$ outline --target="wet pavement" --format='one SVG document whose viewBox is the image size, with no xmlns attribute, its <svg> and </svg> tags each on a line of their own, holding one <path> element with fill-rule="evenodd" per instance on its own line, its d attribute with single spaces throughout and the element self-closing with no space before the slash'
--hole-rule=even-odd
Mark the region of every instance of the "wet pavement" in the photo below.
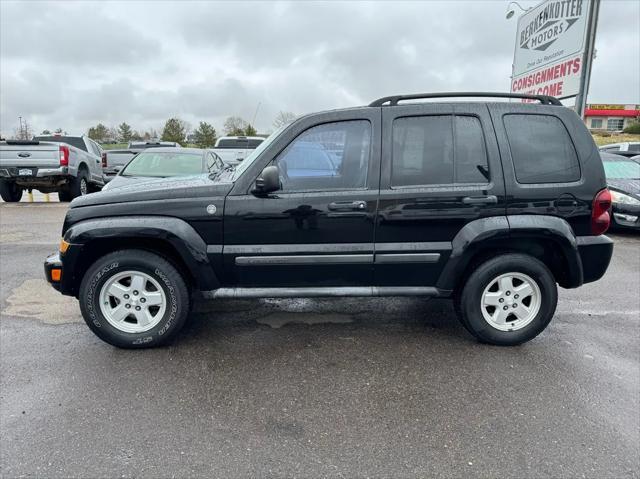
<svg viewBox="0 0 640 479">
<path fill-rule="evenodd" d="M 56 249 L 66 204 L 0 204 L 0 476 L 5 477 L 238 477 L 254 476 L 345 477 L 640 477 L 640 237 L 613 234 L 616 244 L 613 262 L 604 280 L 576 290 L 560 290 L 558 312 L 547 331 L 530 343 L 512 349 L 477 344 L 458 324 L 448 301 L 409 298 L 347 299 L 229 300 L 197 304 L 189 324 L 174 345 L 156 350 L 121 351 L 99 341 L 83 323 L 76 300 L 56 294 L 42 279 L 42 259 Z"/>
</svg>

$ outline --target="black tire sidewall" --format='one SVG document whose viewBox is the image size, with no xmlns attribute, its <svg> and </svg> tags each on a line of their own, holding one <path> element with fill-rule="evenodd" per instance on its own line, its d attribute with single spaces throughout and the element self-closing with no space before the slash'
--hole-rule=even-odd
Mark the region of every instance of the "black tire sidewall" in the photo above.
<svg viewBox="0 0 640 479">
<path fill-rule="evenodd" d="M 0 195 L 5 202 L 19 202 L 22 197 L 23 189 L 14 182 L 1 180 L 0 183 Z"/>
<path fill-rule="evenodd" d="M 497 345 L 517 345 L 533 339 L 546 328 L 554 315 L 557 303 L 557 287 L 552 274 L 542 262 L 530 256 L 518 254 L 507 254 L 490 260 L 482 264 L 469 278 L 462 292 L 460 305 L 463 325 L 475 336 L 481 341 Z M 501 331 L 491 326 L 483 317 L 480 306 L 483 292 L 489 283 L 498 276 L 510 272 L 524 273 L 535 281 L 540 289 L 541 297 L 541 305 L 538 314 L 528 325 L 521 329 L 514 331 Z"/>
<path fill-rule="evenodd" d="M 150 253 L 141 251 L 111 254 L 97 261 L 87 272 L 82 282 L 79 296 L 80 306 L 84 320 L 94 333 L 105 341 L 117 347 L 130 348 L 143 348 L 161 345 L 172 339 L 179 331 L 185 323 L 189 310 L 189 294 L 186 286 L 179 272 L 169 263 L 160 257 Z M 118 273 L 126 270 L 138 270 L 151 276 L 160 284 L 167 298 L 167 306 L 163 318 L 154 328 L 142 333 L 129 333 L 118 330 L 107 321 L 100 309 L 100 290 L 109 278 Z"/>
</svg>

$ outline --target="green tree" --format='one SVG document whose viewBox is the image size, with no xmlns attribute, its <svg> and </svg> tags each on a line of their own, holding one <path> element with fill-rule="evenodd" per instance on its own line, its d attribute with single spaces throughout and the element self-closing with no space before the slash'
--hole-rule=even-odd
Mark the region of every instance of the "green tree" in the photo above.
<svg viewBox="0 0 640 479">
<path fill-rule="evenodd" d="M 249 136 L 255 136 L 257 135 L 257 131 L 251 124 L 247 124 L 247 125 L 244 130 L 244 135 Z"/>
<path fill-rule="evenodd" d="M 126 124 L 126 122 L 124 122 L 118 126 L 118 138 L 120 142 L 126 143 L 130 141 L 132 136 L 132 130 L 130 125 Z"/>
<path fill-rule="evenodd" d="M 65 131 L 61 128 L 57 128 L 54 132 L 54 134 L 59 135 L 67 135 L 67 132 Z"/>
<path fill-rule="evenodd" d="M 174 117 L 167 120 L 164 127 L 161 138 L 162 141 L 168 141 L 177 142 L 184 146 L 185 140 L 187 127 L 186 123 L 178 118 Z"/>
<path fill-rule="evenodd" d="M 100 123 L 94 127 L 90 127 L 88 131 L 88 136 L 93 140 L 99 142 L 103 142 L 107 138 L 109 131 L 107 127 Z"/>
<path fill-rule="evenodd" d="M 224 131 L 226 135 L 231 136 L 241 136 L 245 135 L 245 129 L 250 125 L 246 121 L 239 117 L 229 117 L 225 120 L 224 127 Z"/>
<path fill-rule="evenodd" d="M 51 131 L 47 129 L 46 129 L 41 132 L 41 135 L 51 135 Z"/>
<path fill-rule="evenodd" d="M 201 148 L 208 148 L 214 145 L 216 140 L 216 131 L 213 126 L 206 122 L 201 121 L 197 129 L 193 133 L 197 146 Z"/>
</svg>

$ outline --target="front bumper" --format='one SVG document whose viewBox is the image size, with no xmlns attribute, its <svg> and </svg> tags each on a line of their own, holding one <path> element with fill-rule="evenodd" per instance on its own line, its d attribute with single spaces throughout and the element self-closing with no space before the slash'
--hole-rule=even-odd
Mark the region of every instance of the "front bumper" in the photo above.
<svg viewBox="0 0 640 479">
<path fill-rule="evenodd" d="M 76 276 L 76 265 L 82 248 L 78 245 L 71 245 L 64 254 L 58 252 L 50 255 L 44 260 L 44 272 L 46 280 L 50 283 L 52 287 L 64 295 L 73 296 L 77 296 L 79 282 Z M 59 270 L 59 280 L 54 280 L 52 273 L 55 269 Z"/>
<path fill-rule="evenodd" d="M 616 203 L 613 203 L 612 209 L 613 215 L 613 227 L 631 228 L 633 229 L 640 230 L 640 206 Z"/>
<path fill-rule="evenodd" d="M 54 254 L 50 255 L 45 259 L 44 265 L 44 269 L 45 277 L 54 289 L 61 291 L 62 284 L 62 280 L 64 276 L 62 269 L 63 267 L 59 252 Z M 54 270 L 60 270 L 62 273 L 59 281 L 54 281 L 52 275 Z"/>
<path fill-rule="evenodd" d="M 604 235 L 598 236 L 581 236 L 577 237 L 578 250 L 581 258 L 583 269 L 583 283 L 587 283 L 597 281 L 604 275 L 609 265 L 613 252 L 613 241 L 608 237 Z"/>
</svg>

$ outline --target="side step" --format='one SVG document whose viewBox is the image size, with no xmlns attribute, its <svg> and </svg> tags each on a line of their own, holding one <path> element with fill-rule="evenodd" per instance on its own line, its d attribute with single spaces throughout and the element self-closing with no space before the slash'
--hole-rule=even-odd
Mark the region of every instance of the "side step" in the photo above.
<svg viewBox="0 0 640 479">
<path fill-rule="evenodd" d="M 203 297 L 211 299 L 224 298 L 275 298 L 304 297 L 308 298 L 317 297 L 368 297 L 401 296 L 446 297 L 451 293 L 434 287 L 373 287 L 313 287 L 291 288 L 222 288 L 215 290 L 202 292 Z"/>
</svg>

